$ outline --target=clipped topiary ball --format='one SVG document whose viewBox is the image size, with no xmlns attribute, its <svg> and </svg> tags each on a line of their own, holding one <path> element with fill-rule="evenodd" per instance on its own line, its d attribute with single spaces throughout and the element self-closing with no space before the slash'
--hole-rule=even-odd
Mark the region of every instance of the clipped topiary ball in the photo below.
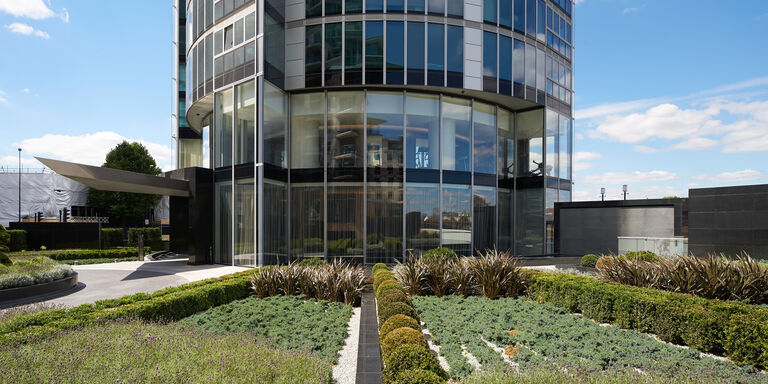
<svg viewBox="0 0 768 384">
<path fill-rule="evenodd" d="M 393 273 L 388 270 L 379 270 L 373 274 L 373 277 L 374 281 L 382 280 L 387 279 L 393 279 L 394 277 Z"/>
<path fill-rule="evenodd" d="M 390 354 L 398 347 L 404 345 L 417 345 L 428 349 L 428 343 L 422 332 L 406 327 L 403 327 L 390 331 L 381 343 L 382 355 L 385 362 L 388 361 Z"/>
<path fill-rule="evenodd" d="M 374 281 L 373 286 L 375 294 L 376 293 L 378 293 L 378 290 L 383 284 L 388 283 L 392 283 L 396 284 L 398 282 L 393 278 L 395 277 L 389 277 L 385 279 L 375 280 Z"/>
<path fill-rule="evenodd" d="M 405 315 L 414 319 L 419 323 L 420 321 L 419 317 L 414 308 L 409 305 L 404 303 L 396 302 L 384 306 L 380 309 L 378 313 L 379 317 L 379 324 L 380 328 L 391 317 L 400 314 Z"/>
<path fill-rule="evenodd" d="M 419 345 L 401 345 L 394 350 L 390 355 L 383 373 L 385 381 L 394 381 L 401 375 L 407 371 L 414 370 L 422 370 L 431 372 L 437 375 L 440 379 L 446 380 L 448 377 L 446 373 L 442 368 L 437 358 L 429 349 Z"/>
<path fill-rule="evenodd" d="M 376 292 L 377 297 L 386 292 L 392 290 L 396 290 L 401 292 L 406 293 L 405 290 L 402 285 L 396 282 L 392 283 L 381 284 Z"/>
<path fill-rule="evenodd" d="M 396 302 L 401 302 L 412 306 L 412 301 L 406 294 L 399 290 L 386 290 L 380 295 L 376 298 L 377 308 L 382 308 L 384 305 Z"/>
<path fill-rule="evenodd" d="M 419 369 L 413 369 L 401 372 L 394 381 L 391 381 L 391 383 L 396 384 L 438 384 L 445 383 L 446 381 L 433 372 L 425 370 Z"/>
<path fill-rule="evenodd" d="M 457 261 L 458 257 L 454 250 L 444 247 L 437 247 L 439 248 L 434 248 L 427 251 L 421 256 L 421 260 L 425 262 L 450 261 Z"/>
<path fill-rule="evenodd" d="M 598 259 L 598 256 L 593 254 L 586 254 L 581 258 L 580 265 L 583 267 L 587 267 L 594 268 Z"/>
<path fill-rule="evenodd" d="M 372 268 L 372 273 L 374 273 L 374 274 L 379 270 L 387 270 L 387 268 L 386 264 L 382 263 L 376 263 Z"/>
<path fill-rule="evenodd" d="M 382 325 L 380 329 L 379 334 L 380 341 L 384 342 L 383 341 L 389 333 L 396 329 L 404 327 L 413 329 L 419 331 L 421 331 L 420 323 L 413 318 L 402 314 L 398 314 L 391 317 L 385 321 Z"/>
</svg>

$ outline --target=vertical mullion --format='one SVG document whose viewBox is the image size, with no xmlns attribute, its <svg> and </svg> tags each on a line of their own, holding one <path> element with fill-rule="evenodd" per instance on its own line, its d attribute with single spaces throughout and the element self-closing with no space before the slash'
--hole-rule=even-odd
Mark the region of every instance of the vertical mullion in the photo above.
<svg viewBox="0 0 768 384">
<path fill-rule="evenodd" d="M 443 95 L 439 94 L 438 115 L 438 135 L 439 139 L 438 150 L 439 178 L 438 193 L 439 199 L 438 203 L 439 209 L 439 247 L 443 246 L 443 175 L 442 148 L 443 144 L 442 142 L 443 120 Z"/>
<path fill-rule="evenodd" d="M 231 225 L 231 247 L 230 251 L 231 263 L 234 267 L 235 256 L 234 258 L 235 238 L 235 177 L 234 171 L 235 157 L 235 153 L 236 147 L 235 142 L 237 138 L 236 131 L 236 116 L 237 106 L 236 104 L 238 91 L 236 86 L 234 86 L 232 94 L 232 101 L 233 111 L 231 119 L 232 127 L 232 141 L 231 145 L 232 149 L 230 154 L 231 160 L 230 170 L 231 174 L 231 196 L 230 200 L 231 204 L 231 215 L 230 219 Z"/>
<path fill-rule="evenodd" d="M 323 191 L 323 254 L 326 261 L 328 257 L 327 246 L 328 218 L 328 173 L 327 158 L 328 160 L 327 151 L 327 129 L 328 107 L 328 96 L 327 91 L 323 92 L 324 100 L 324 108 L 323 113 L 324 117 L 323 126 L 323 141 L 322 145 L 323 155 L 323 167 L 324 171 Z"/>
<path fill-rule="evenodd" d="M 254 230 L 255 234 L 254 239 L 256 242 L 254 249 L 256 251 L 255 260 L 255 264 L 260 267 L 264 265 L 264 233 L 263 229 L 264 225 L 264 175 L 263 142 L 263 120 L 264 82 L 263 77 L 258 77 L 255 85 L 257 86 L 256 93 L 257 99 L 257 104 L 255 120 L 258 123 L 255 141 L 256 149 L 256 161 L 258 165 L 255 169 L 256 173 L 256 182 L 254 191 L 256 200 L 256 217 Z"/>
<path fill-rule="evenodd" d="M 406 241 L 407 240 L 406 235 L 407 224 L 406 220 L 407 204 L 406 205 L 407 197 L 406 189 L 407 191 L 407 167 L 406 163 L 407 157 L 407 123 L 406 116 L 407 114 L 406 95 L 405 91 L 401 91 L 403 107 L 402 119 L 403 133 L 403 176 L 402 187 L 403 191 L 402 196 L 402 205 L 401 209 L 402 213 L 402 245 L 401 249 L 402 261 L 405 262 L 405 258 L 407 246 Z"/>
<path fill-rule="evenodd" d="M 474 159 L 475 155 L 474 140 L 475 129 L 474 110 L 474 98 L 470 102 L 470 130 L 471 128 L 470 137 L 470 178 L 470 252 L 470 256 L 474 254 L 474 246 L 475 242 L 473 229 L 475 225 L 474 208 Z"/>
<path fill-rule="evenodd" d="M 367 90 L 362 92 L 363 96 L 363 137 L 364 141 L 363 152 L 363 222 L 363 264 L 367 264 L 367 247 L 368 249 L 367 238 L 368 235 L 367 230 L 367 127 Z"/>
</svg>

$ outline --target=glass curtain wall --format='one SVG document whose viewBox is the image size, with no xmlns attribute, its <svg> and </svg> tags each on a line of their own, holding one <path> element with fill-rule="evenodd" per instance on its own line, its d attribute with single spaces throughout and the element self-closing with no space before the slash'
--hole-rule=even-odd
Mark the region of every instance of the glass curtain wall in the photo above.
<svg viewBox="0 0 768 384">
<path fill-rule="evenodd" d="M 236 93 L 235 130 L 235 151 L 234 164 L 240 164 L 253 163 L 255 158 L 255 104 L 256 98 L 254 80 L 235 87 Z"/>
<path fill-rule="evenodd" d="M 265 179 L 264 186 L 264 221 L 265 225 L 263 229 L 264 233 L 263 237 L 264 241 L 264 260 L 265 264 L 274 264 L 279 263 L 284 264 L 288 262 L 287 215 L 288 210 L 287 191 L 286 183 Z"/>
<path fill-rule="evenodd" d="M 323 93 L 292 94 L 291 109 L 291 169 L 323 169 L 324 133 L 324 120 L 325 98 Z"/>
<path fill-rule="evenodd" d="M 233 98 L 234 90 L 230 88 L 215 94 L 215 121 L 216 127 L 214 141 L 214 168 L 217 168 L 232 165 L 232 151 L 233 129 L 234 99 Z"/>
<path fill-rule="evenodd" d="M 214 195 L 215 204 L 214 208 L 215 212 L 214 228 L 215 234 L 214 242 L 215 252 L 214 262 L 221 264 L 232 264 L 232 258 L 232 182 L 220 182 L 215 184 L 215 197 Z"/>
<path fill-rule="evenodd" d="M 324 212 L 323 183 L 292 183 L 291 188 L 291 255 L 295 258 L 324 257 Z"/>
<path fill-rule="evenodd" d="M 234 236 L 234 265 L 243 266 L 255 266 L 257 262 L 254 251 L 256 246 L 255 237 L 255 210 L 254 187 L 254 178 L 235 180 L 234 223 L 235 227 Z"/>
<path fill-rule="evenodd" d="M 414 183 L 406 183 L 406 250 L 418 253 L 440 246 L 440 184 Z"/>
<path fill-rule="evenodd" d="M 473 105 L 474 110 L 473 114 L 474 128 L 473 144 L 474 154 L 474 172 L 476 173 L 493 175 L 496 170 L 496 139 L 497 133 L 496 114 L 496 110 L 495 106 L 477 102 Z"/>
<path fill-rule="evenodd" d="M 497 163 L 498 169 L 497 173 L 498 183 L 498 212 L 499 216 L 498 221 L 498 242 L 497 246 L 499 250 L 514 252 L 514 199 L 515 153 L 515 141 L 514 130 L 515 114 L 503 109 L 498 109 L 498 114 L 497 118 L 498 126 L 498 156 Z"/>
<path fill-rule="evenodd" d="M 270 164 L 282 168 L 287 168 L 286 145 L 286 98 L 284 94 L 280 89 L 265 81 L 263 95 L 264 99 L 263 106 L 263 147 L 264 153 L 263 160 L 265 164 Z"/>
<path fill-rule="evenodd" d="M 517 147 L 517 174 L 515 196 L 515 221 L 515 254 L 524 256 L 531 255 L 539 255 L 543 254 L 544 230 L 544 173 L 545 175 L 543 152 L 544 114 L 543 109 L 526 112 L 518 113 L 515 127 Z"/>
<path fill-rule="evenodd" d="M 472 255 L 471 244 L 472 216 L 471 212 L 472 198 L 471 187 L 468 185 L 458 185 L 444 184 L 442 187 L 442 203 L 443 207 L 442 218 L 442 227 L 441 236 L 442 246 L 453 249 L 457 254 L 468 256 Z"/>
<path fill-rule="evenodd" d="M 443 101 L 442 106 L 443 110 L 442 143 L 442 169 L 449 171 L 471 172 L 471 101 L 465 99 L 450 97 L 443 97 Z"/>
<path fill-rule="evenodd" d="M 497 246 L 496 235 L 496 217 L 497 199 L 495 187 L 479 186 L 473 186 L 473 229 L 474 249 L 482 251 L 496 247 L 500 250 L 503 250 Z"/>
<path fill-rule="evenodd" d="M 407 147 L 406 154 L 406 166 L 410 169 L 439 169 L 440 149 L 440 128 L 439 124 L 440 108 L 439 96 L 426 94 L 410 94 L 406 95 L 406 143 Z"/>
</svg>

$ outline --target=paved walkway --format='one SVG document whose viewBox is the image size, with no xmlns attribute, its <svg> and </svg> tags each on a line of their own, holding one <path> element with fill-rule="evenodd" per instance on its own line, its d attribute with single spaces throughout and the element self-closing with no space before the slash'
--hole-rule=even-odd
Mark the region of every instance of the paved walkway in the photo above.
<svg viewBox="0 0 768 384">
<path fill-rule="evenodd" d="M 4 304 L 3 307 L 8 307 L 38 302 L 42 302 L 71 307 L 100 300 L 120 297 L 126 295 L 144 292 L 149 293 L 168 287 L 242 271 L 248 268 L 219 265 L 187 265 L 187 259 L 177 259 L 173 260 L 124 262 L 76 266 L 72 267 L 78 274 L 78 285 L 69 290 L 50 295 L 26 299 L 11 303 Z"/>
<path fill-rule="evenodd" d="M 361 301 L 361 315 L 359 340 L 356 383 L 371 384 L 382 384 L 382 367 L 378 335 L 378 327 L 375 298 L 372 291 L 368 291 L 363 293 Z"/>
</svg>

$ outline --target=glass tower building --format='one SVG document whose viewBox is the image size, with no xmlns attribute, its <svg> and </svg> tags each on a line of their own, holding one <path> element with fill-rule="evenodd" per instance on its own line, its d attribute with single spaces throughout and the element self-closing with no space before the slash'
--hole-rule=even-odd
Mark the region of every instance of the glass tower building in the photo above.
<svg viewBox="0 0 768 384">
<path fill-rule="evenodd" d="M 177 166 L 212 168 L 213 262 L 246 266 L 272 264 L 307 257 L 341 258 L 355 262 L 393 262 L 408 254 L 444 245 L 465 256 L 492 247 L 525 257 L 551 254 L 553 203 L 572 199 L 572 0 L 178 0 L 178 65 Z"/>
</svg>

